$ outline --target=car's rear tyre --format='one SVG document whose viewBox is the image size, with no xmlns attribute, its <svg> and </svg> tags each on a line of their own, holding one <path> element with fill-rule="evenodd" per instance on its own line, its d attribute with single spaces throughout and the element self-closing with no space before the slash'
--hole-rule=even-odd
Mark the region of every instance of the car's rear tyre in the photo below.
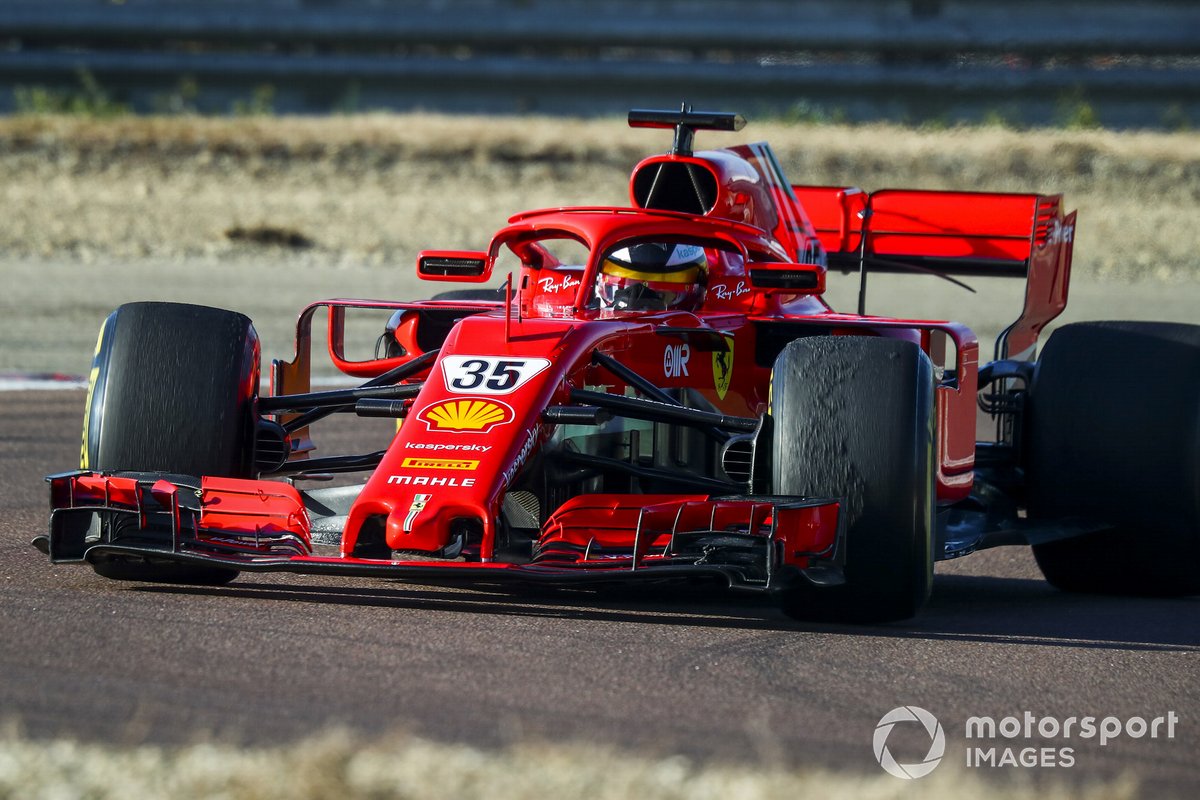
<svg viewBox="0 0 1200 800">
<path fill-rule="evenodd" d="M 1098 322 L 1067 325 L 1052 334 L 1039 359 L 1028 405 L 1027 448 L 1027 488 L 1029 516 L 1035 520 L 1110 524 L 1105 530 L 1033 546 L 1034 555 L 1047 581 L 1062 590 L 1091 593 L 1157 596 L 1174 596 L 1200 593 L 1200 326 L 1149 322 Z"/>
<path fill-rule="evenodd" d="M 125 304 L 108 317 L 102 327 L 90 376 L 81 452 L 81 468 L 108 471 L 165 472 L 190 476 L 253 477 L 254 407 L 259 381 L 259 341 L 250 320 L 239 313 L 187 304 L 150 302 Z M 110 558 L 93 563 L 97 574 L 114 579 L 207 584 L 224 584 L 238 575 L 236 570 Z"/>
<path fill-rule="evenodd" d="M 934 388 L 931 361 L 913 342 L 871 337 L 812 337 L 791 342 L 776 359 L 772 376 L 773 454 L 773 493 L 842 498 L 846 535 L 845 585 L 815 589 L 799 582 L 781 592 L 780 601 L 784 612 L 796 618 L 858 622 L 883 622 L 914 616 L 928 599 L 932 583 L 932 545 L 935 498 L 934 468 Z"/>
</svg>

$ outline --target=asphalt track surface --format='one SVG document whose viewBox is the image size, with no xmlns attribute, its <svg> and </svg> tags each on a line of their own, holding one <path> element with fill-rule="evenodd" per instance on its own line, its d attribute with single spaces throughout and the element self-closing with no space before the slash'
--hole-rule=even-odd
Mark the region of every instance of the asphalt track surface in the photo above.
<svg viewBox="0 0 1200 800">
<path fill-rule="evenodd" d="M 984 768 L 987 779 L 1093 782 L 1132 772 L 1148 794 L 1200 797 L 1200 599 L 1144 600 L 1070 596 L 1047 586 L 1024 548 L 1003 548 L 939 566 L 931 603 L 915 622 L 859 628 L 794 623 L 764 601 L 724 595 L 503 594 L 479 590 L 430 588 L 383 581 L 245 574 L 228 587 L 209 589 L 108 582 L 83 567 L 53 567 L 28 544 L 47 519 L 44 475 L 76 464 L 83 392 L 0 392 L 0 719 L 15 720 L 30 737 L 68 736 L 120 744 L 220 740 L 259 745 L 281 745 L 336 724 L 368 736 L 399 729 L 440 740 L 488 747 L 521 740 L 592 742 L 650 755 L 682 753 L 695 759 L 823 767 L 879 775 L 871 744 L 875 725 L 894 706 L 915 704 L 931 711 L 946 729 L 948 761 L 966 758 L 965 722 L 969 716 L 1144 717 L 1178 714 L 1174 738 L 1098 740 L 1025 738 L 990 745 L 1073 748 L 1074 767 Z M 338 416 L 328 423 L 325 452 L 374 449 L 386 429 Z M 898 760 L 919 760 L 928 744 L 909 732 L 888 741 Z"/>
</svg>

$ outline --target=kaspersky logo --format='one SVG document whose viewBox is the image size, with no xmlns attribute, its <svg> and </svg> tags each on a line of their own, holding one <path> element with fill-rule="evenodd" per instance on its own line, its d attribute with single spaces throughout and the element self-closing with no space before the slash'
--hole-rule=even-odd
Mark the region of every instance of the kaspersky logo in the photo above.
<svg viewBox="0 0 1200 800">
<path fill-rule="evenodd" d="M 514 413 L 511 407 L 502 402 L 488 399 L 470 398 L 466 399 L 449 399 L 436 402 L 423 408 L 415 417 L 426 423 L 430 431 L 441 432 L 453 432 L 486 433 L 498 425 L 509 424 L 514 418 Z"/>
<path fill-rule="evenodd" d="M 945 749 L 945 735 L 942 727 L 934 715 L 922 708 L 915 706 L 904 706 L 895 708 L 885 714 L 878 723 L 873 736 L 873 750 L 876 758 L 885 771 L 896 777 L 904 779 L 914 779 L 924 777 L 934 770 L 942 759 Z M 895 725 L 913 723 L 923 726 L 930 739 L 930 745 L 927 753 L 921 761 L 913 763 L 898 763 L 888 748 L 887 741 Z"/>
</svg>

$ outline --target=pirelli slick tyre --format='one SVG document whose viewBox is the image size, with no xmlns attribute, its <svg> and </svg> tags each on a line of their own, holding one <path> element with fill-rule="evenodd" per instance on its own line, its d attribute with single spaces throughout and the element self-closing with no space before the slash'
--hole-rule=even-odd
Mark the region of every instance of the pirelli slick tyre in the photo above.
<svg viewBox="0 0 1200 800">
<path fill-rule="evenodd" d="M 259 382 L 259 340 L 249 318 L 234 312 L 188 304 L 149 302 L 122 305 L 106 319 L 102 327 L 91 369 L 83 428 L 81 468 L 108 471 L 163 472 L 189 476 L 253 477 L 254 408 Z M 222 584 L 237 576 L 234 570 L 122 559 L 94 562 L 95 571 L 105 577 L 127 580 Z"/>
<path fill-rule="evenodd" d="M 1094 533 L 1033 546 L 1034 555 L 1048 583 L 1066 591 L 1125 595 L 1174 596 L 1200 593 L 1200 326 L 1149 322 L 1092 322 L 1063 326 L 1050 337 L 1039 359 L 1028 405 L 1026 472 L 1029 516 L 1034 520 L 1106 526 Z"/>
<path fill-rule="evenodd" d="M 798 583 L 780 593 L 783 611 L 796 618 L 856 622 L 881 622 L 908 618 L 916 614 L 929 597 L 932 583 L 932 545 L 935 496 L 934 469 L 934 388 L 931 361 L 913 342 L 871 337 L 812 337 L 791 342 L 775 361 L 771 384 L 773 425 L 773 493 L 841 498 L 847 538 L 844 586 L 815 589 Z"/>
</svg>

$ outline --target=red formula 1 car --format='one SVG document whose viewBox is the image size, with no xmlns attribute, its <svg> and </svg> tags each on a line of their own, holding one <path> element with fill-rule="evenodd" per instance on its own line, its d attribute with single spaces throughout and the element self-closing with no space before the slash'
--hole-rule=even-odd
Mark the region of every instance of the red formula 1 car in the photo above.
<svg viewBox="0 0 1200 800">
<path fill-rule="evenodd" d="M 50 532 L 34 541 L 56 563 L 83 562 L 108 578 L 220 584 L 242 572 L 281 571 L 491 584 L 508 581 L 573 586 L 690 580 L 773 594 L 796 617 L 869 621 L 915 615 L 930 593 L 933 563 L 999 544 L 1031 544 L 1048 581 L 1066 590 L 1187 594 L 1200 586 L 1200 327 L 1151 323 L 1081 323 L 1059 329 L 1034 361 L 1039 331 L 1065 307 L 1075 223 L 1057 196 L 792 186 L 766 143 L 693 153 L 696 130 L 740 130 L 740 116 L 685 110 L 631 112 L 630 125 L 675 130 L 672 150 L 638 163 L 631 178 L 631 208 L 568 208 L 519 213 L 479 252 L 425 251 L 417 259 L 422 279 L 471 284 L 509 276 L 504 288 L 450 291 L 423 302 L 332 300 L 310 305 L 299 317 L 295 358 L 271 364 L 271 394 L 259 394 L 259 342 L 250 321 L 238 313 L 181 304 L 138 303 L 121 306 L 103 324 L 91 374 L 80 470 L 51 476 Z M 828 268 L 875 271 L 1012 276 L 1026 281 L 1025 305 L 983 367 L 972 331 L 953 323 L 835 312 L 822 298 Z M 310 428 L 337 410 L 397 419 L 397 434 L 382 450 L 359 455 L 315 455 Z M 328 318 L 328 354 L 339 369 L 364 381 L 359 388 L 311 391 L 312 320 L 319 310 Z M 367 334 L 376 351 L 355 355 L 354 320 L 371 311 L 384 316 Z M 356 471 L 370 473 L 365 483 L 331 486 L 304 479 Z M 979 409 L 995 422 L 995 441 L 975 442 Z"/>
</svg>

